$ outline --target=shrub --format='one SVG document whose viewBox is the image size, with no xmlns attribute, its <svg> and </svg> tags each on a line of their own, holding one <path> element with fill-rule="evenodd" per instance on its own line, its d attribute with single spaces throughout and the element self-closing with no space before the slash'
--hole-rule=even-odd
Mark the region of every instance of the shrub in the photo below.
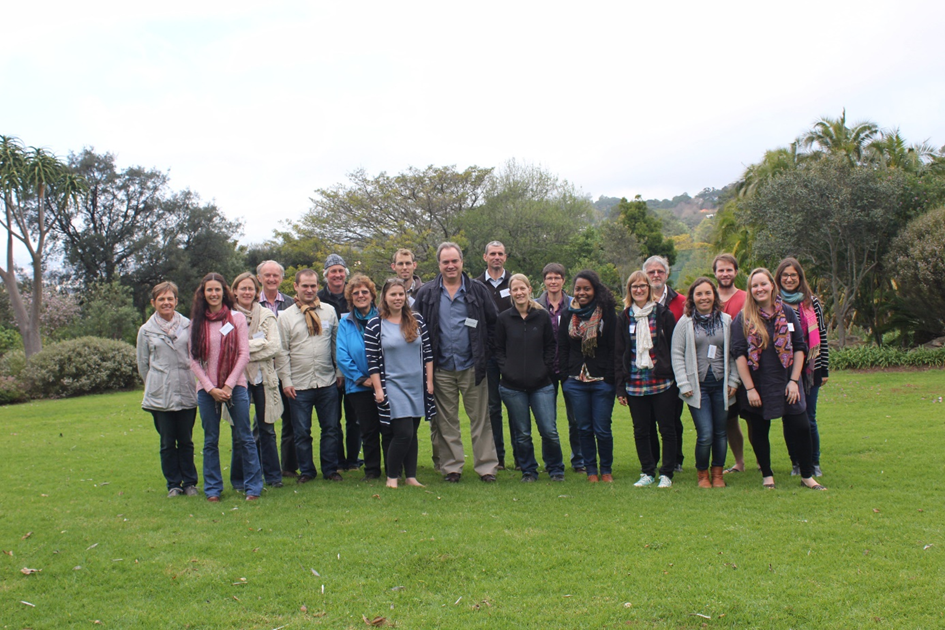
<svg viewBox="0 0 945 630">
<path fill-rule="evenodd" d="M 830 368 L 835 370 L 905 367 L 945 367 L 945 348 L 918 348 L 911 350 L 906 350 L 894 347 L 862 346 L 830 351 Z"/>
<path fill-rule="evenodd" d="M 19 378 L 30 397 L 69 397 L 133 388 L 138 380 L 135 348 L 123 342 L 92 337 L 84 337 L 51 345 L 29 358 Z"/>
<path fill-rule="evenodd" d="M 60 331 L 59 338 L 64 339 L 79 338 L 88 336 L 119 340 L 135 344 L 138 328 L 143 322 L 141 314 L 134 308 L 132 298 L 132 289 L 114 282 L 109 284 L 105 283 L 91 285 L 82 294 L 81 315 L 66 328 Z"/>
<path fill-rule="evenodd" d="M 905 313 L 917 335 L 916 339 L 920 342 L 939 336 L 945 332 L 945 289 L 941 280 L 945 274 L 945 249 L 941 246 L 945 238 L 945 206 L 930 211 L 911 221 L 894 240 L 885 261 L 891 276 L 897 280 L 901 301 L 900 307 Z"/>
<path fill-rule="evenodd" d="M 9 404 L 26 402 L 30 398 L 15 379 L 10 377 L 0 377 L 0 405 L 5 405 Z"/>
<path fill-rule="evenodd" d="M 18 378 L 26 364 L 26 359 L 24 351 L 20 349 L 9 351 L 0 358 L 0 376 Z"/>
<path fill-rule="evenodd" d="M 22 337 L 18 331 L 10 328 L 0 327 L 0 355 L 6 354 L 9 351 L 23 348 Z"/>
</svg>

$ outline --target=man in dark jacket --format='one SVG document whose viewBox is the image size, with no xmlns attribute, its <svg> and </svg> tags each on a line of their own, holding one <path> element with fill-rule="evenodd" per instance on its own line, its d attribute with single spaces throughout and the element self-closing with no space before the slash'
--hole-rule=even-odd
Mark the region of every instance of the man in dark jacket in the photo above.
<svg viewBox="0 0 945 630">
<path fill-rule="evenodd" d="M 511 275 L 504 267 L 507 257 L 507 250 L 501 241 L 491 241 L 486 245 L 483 258 L 487 265 L 486 271 L 475 279 L 484 284 L 489 291 L 498 313 L 503 312 L 511 307 L 509 284 Z M 489 398 L 489 414 L 499 463 L 498 470 L 505 470 L 505 452 L 502 410 L 502 403 L 499 391 L 500 371 L 494 356 L 490 356 L 487 365 L 487 371 Z M 515 469 L 521 468 L 517 445 L 517 428 L 510 420 L 509 427 Z"/>
<path fill-rule="evenodd" d="M 437 414 L 430 424 L 434 466 L 450 482 L 459 482 L 463 468 L 464 457 L 458 413 L 460 395 L 469 418 L 474 460 L 474 469 L 484 482 L 494 482 L 498 463 L 488 412 L 488 390 L 485 378 L 488 360 L 494 353 L 494 332 L 497 313 L 488 290 L 482 283 L 470 279 L 463 271 L 463 256 L 461 248 L 453 242 L 444 242 L 438 247 L 437 256 L 440 272 L 435 279 L 423 285 L 417 293 L 413 308 L 423 316 L 428 330 L 434 359 L 434 392 Z"/>
</svg>

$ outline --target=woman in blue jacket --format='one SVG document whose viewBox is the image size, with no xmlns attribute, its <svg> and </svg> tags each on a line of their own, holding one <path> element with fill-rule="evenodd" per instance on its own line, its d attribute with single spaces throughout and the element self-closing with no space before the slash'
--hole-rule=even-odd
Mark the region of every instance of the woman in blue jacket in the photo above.
<svg viewBox="0 0 945 630">
<path fill-rule="evenodd" d="M 376 287 L 372 280 L 363 274 L 356 273 L 348 280 L 344 293 L 350 311 L 340 319 L 336 343 L 336 360 L 345 380 L 345 396 L 350 402 L 360 428 L 365 468 L 365 480 L 378 479 L 381 475 L 381 460 L 382 450 L 386 464 L 391 435 L 388 427 L 380 423 L 371 385 L 364 339 L 366 324 L 379 313 L 374 304 L 376 297 Z"/>
</svg>

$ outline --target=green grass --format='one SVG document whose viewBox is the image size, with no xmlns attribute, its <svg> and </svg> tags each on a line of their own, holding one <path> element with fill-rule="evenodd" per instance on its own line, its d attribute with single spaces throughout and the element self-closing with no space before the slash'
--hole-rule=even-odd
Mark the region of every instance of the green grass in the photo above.
<svg viewBox="0 0 945 630">
<path fill-rule="evenodd" d="M 565 483 L 520 484 L 512 472 L 501 473 L 498 485 L 481 484 L 469 468 L 461 484 L 447 485 L 430 469 L 427 427 L 421 425 L 421 480 L 429 486 L 388 491 L 379 484 L 361 484 L 353 472 L 341 485 L 320 481 L 266 492 L 258 503 L 248 504 L 228 488 L 220 505 L 189 497 L 166 499 L 158 455 L 158 439 L 149 415 L 139 410 L 140 392 L 18 405 L 0 409 L 0 628 L 110 627 L 115 628 L 365 628 L 363 618 L 385 617 L 399 628 L 748 628 L 929 628 L 945 626 L 944 404 L 932 401 L 945 394 L 945 372 L 928 372 L 836 373 L 821 393 L 820 412 L 826 492 L 806 491 L 791 476 L 779 428 L 771 429 L 778 490 L 765 492 L 758 472 L 727 476 L 728 489 L 705 491 L 696 487 L 691 451 L 696 436 L 686 416 L 686 467 L 671 490 L 632 488 L 638 472 L 627 410 L 615 408 L 615 483 L 591 485 L 570 472 Z M 19 572 L 24 566 L 42 571 L 28 576 Z"/>
</svg>

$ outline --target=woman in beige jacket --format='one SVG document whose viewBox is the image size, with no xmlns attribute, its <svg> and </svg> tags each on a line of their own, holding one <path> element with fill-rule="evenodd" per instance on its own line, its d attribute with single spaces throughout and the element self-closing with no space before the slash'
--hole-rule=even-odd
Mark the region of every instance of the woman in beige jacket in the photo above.
<svg viewBox="0 0 945 630">
<path fill-rule="evenodd" d="M 235 308 L 245 316 L 248 326 L 250 361 L 245 371 L 248 392 L 255 409 L 253 429 L 265 482 L 272 487 L 282 487 L 283 483 L 274 424 L 284 411 L 274 364 L 274 357 L 282 350 L 276 316 L 268 309 L 260 306 L 259 301 L 260 284 L 254 274 L 247 272 L 236 277 L 231 288 L 236 300 Z M 231 482 L 236 489 L 242 486 L 242 463 L 238 452 L 235 448 L 231 466 Z"/>
</svg>

